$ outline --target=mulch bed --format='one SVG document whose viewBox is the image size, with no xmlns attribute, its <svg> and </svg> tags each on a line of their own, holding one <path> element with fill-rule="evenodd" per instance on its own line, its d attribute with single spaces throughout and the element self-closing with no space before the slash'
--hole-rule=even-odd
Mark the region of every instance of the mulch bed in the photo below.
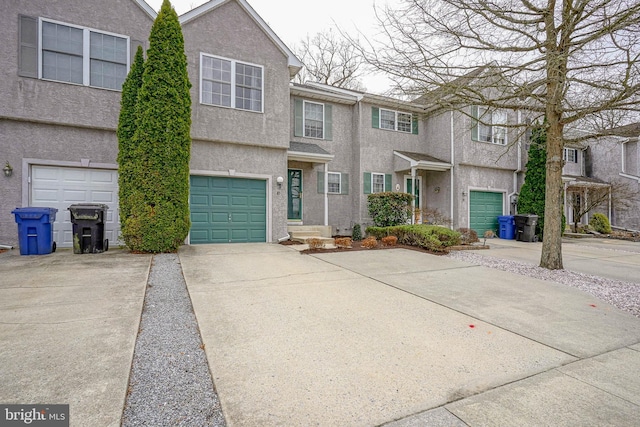
<svg viewBox="0 0 640 427">
<path fill-rule="evenodd" d="M 363 246 L 361 241 L 354 241 L 351 248 L 328 248 L 306 249 L 300 252 L 304 254 L 333 253 L 340 252 L 365 251 L 370 251 L 394 249 L 406 249 L 437 255 L 445 255 L 449 252 L 436 252 L 424 248 L 402 244 L 398 244 L 391 246 L 384 246 L 381 244 L 374 248 L 367 248 Z M 449 250 L 464 250 L 487 249 L 490 247 L 486 246 L 464 245 L 460 246 L 450 247 Z M 289 240 L 279 243 L 283 245 L 298 245 L 302 243 Z"/>
</svg>

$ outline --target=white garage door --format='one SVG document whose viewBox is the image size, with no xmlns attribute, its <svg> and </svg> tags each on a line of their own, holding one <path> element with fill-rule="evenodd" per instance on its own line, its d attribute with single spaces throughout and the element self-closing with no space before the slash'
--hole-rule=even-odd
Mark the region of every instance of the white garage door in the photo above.
<svg viewBox="0 0 640 427">
<path fill-rule="evenodd" d="M 43 166 L 34 165 L 31 169 L 31 179 L 30 206 L 45 207 L 52 207 L 58 209 L 53 229 L 55 233 L 53 237 L 58 247 L 72 247 L 72 225 L 70 218 L 69 205 L 83 203 L 99 203 L 108 205 L 105 226 L 105 239 L 109 239 L 109 245 L 112 247 L 120 243 L 117 238 L 120 232 L 120 226 L 118 212 L 118 179 L 116 170 Z"/>
</svg>

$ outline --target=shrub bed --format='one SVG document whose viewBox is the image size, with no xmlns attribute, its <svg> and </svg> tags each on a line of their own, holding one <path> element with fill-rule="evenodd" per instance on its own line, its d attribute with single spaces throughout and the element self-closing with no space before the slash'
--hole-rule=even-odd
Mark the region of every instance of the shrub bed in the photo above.
<svg viewBox="0 0 640 427">
<path fill-rule="evenodd" d="M 366 227 L 366 233 L 379 239 L 392 235 L 397 237 L 398 244 L 403 244 L 420 247 L 435 252 L 445 252 L 447 247 L 461 245 L 461 238 L 460 233 L 444 227 L 424 224 L 417 225 L 405 225 L 385 227 Z"/>
</svg>

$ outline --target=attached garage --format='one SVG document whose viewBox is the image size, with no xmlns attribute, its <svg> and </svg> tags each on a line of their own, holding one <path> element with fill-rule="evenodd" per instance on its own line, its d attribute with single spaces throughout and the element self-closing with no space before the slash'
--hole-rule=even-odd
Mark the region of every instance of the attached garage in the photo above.
<svg viewBox="0 0 640 427">
<path fill-rule="evenodd" d="M 266 242 L 267 216 L 266 180 L 225 177 L 197 176 L 191 176 L 190 202 L 191 220 L 190 244 L 209 243 Z"/>
<path fill-rule="evenodd" d="M 54 240 L 58 247 L 72 247 L 73 243 L 72 225 L 68 209 L 70 205 L 82 203 L 96 203 L 105 204 L 109 207 L 105 224 L 105 239 L 109 239 L 110 247 L 119 244 L 118 237 L 120 233 L 118 198 L 118 180 L 117 170 L 31 165 L 31 181 L 29 199 L 29 206 L 58 208 L 54 225 Z"/>
<path fill-rule="evenodd" d="M 470 200 L 469 204 L 470 214 L 470 228 L 476 231 L 481 238 L 487 230 L 491 230 L 498 234 L 498 221 L 497 217 L 503 215 L 503 203 L 504 193 L 498 192 L 476 191 L 470 191 Z"/>
</svg>

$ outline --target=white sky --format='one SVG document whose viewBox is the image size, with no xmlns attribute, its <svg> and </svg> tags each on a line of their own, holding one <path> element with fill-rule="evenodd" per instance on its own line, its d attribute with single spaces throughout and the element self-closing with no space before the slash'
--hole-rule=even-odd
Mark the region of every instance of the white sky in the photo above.
<svg viewBox="0 0 640 427">
<path fill-rule="evenodd" d="M 250 5 L 263 19 L 287 46 L 291 48 L 301 40 L 336 26 L 353 35 L 358 30 L 364 34 L 371 34 L 375 28 L 374 2 L 377 8 L 381 8 L 386 4 L 398 4 L 398 0 L 325 0 L 321 1 L 297 0 L 247 0 Z M 362 80 L 368 91 L 378 93 L 382 92 L 389 88 L 389 84 L 384 78 L 369 77 Z M 178 15 L 182 14 L 208 1 L 209 0 L 170 0 Z M 154 10 L 159 10 L 163 0 L 145 0 Z"/>
</svg>

